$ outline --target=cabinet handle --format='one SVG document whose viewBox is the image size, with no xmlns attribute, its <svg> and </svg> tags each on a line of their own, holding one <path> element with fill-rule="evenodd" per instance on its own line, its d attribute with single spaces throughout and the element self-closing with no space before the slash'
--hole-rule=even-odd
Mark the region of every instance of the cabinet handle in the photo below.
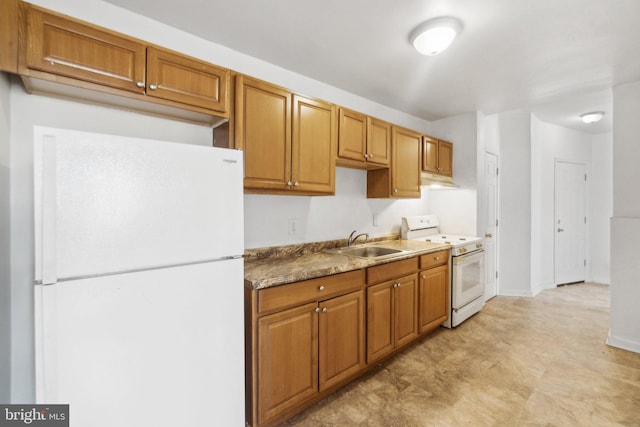
<svg viewBox="0 0 640 427">
<path fill-rule="evenodd" d="M 319 291 L 323 291 L 325 289 L 324 285 L 319 286 Z"/>
<path fill-rule="evenodd" d="M 144 82 L 142 81 L 137 81 L 136 84 L 137 87 L 142 88 L 145 86 Z"/>
<path fill-rule="evenodd" d="M 317 313 L 321 312 L 320 311 L 320 308 L 318 307 L 316 307 L 314 311 Z"/>
<path fill-rule="evenodd" d="M 492 233 L 485 233 L 485 237 L 487 238 L 491 238 L 493 237 Z"/>
<path fill-rule="evenodd" d="M 326 313 L 327 312 L 327 308 L 325 306 L 322 310 L 323 313 Z"/>
<path fill-rule="evenodd" d="M 153 84 L 150 84 L 149 87 L 150 90 L 155 90 L 157 89 L 157 85 Z"/>
</svg>

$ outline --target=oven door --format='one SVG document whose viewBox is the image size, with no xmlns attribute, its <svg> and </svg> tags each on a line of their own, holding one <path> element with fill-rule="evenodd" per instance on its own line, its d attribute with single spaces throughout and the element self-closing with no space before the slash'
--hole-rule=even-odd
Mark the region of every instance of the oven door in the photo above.
<svg viewBox="0 0 640 427">
<path fill-rule="evenodd" d="M 452 309 L 458 309 L 472 301 L 483 295 L 485 275 L 484 271 L 485 253 L 481 250 L 462 256 L 452 257 Z"/>
</svg>

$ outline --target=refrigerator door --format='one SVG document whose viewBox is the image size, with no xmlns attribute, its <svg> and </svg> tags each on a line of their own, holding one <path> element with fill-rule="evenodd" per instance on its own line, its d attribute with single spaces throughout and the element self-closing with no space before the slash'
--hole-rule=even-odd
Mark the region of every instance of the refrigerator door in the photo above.
<svg viewBox="0 0 640 427">
<path fill-rule="evenodd" d="M 39 403 L 70 403 L 71 425 L 101 427 L 244 426 L 244 354 L 242 258 L 223 261 L 73 281 L 36 287 L 36 319 L 44 351 L 37 352 L 37 399 Z"/>
<path fill-rule="evenodd" d="M 53 283 L 60 279 L 71 279 L 205 261 L 243 254 L 243 164 L 241 151 L 40 127 L 35 127 L 35 172 L 36 282 Z"/>
</svg>

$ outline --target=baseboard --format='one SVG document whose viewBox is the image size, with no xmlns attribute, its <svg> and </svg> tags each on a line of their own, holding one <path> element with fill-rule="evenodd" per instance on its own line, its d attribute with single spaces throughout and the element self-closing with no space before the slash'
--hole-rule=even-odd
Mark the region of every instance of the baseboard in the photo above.
<svg viewBox="0 0 640 427">
<path fill-rule="evenodd" d="M 502 288 L 498 290 L 498 294 L 499 296 L 520 297 L 532 297 L 534 296 L 531 291 L 525 291 L 517 289 L 502 289 Z"/>
<path fill-rule="evenodd" d="M 640 342 L 631 341 L 623 338 L 612 336 L 609 330 L 609 334 L 606 340 L 606 344 L 610 346 L 633 352 L 640 353 Z"/>
</svg>

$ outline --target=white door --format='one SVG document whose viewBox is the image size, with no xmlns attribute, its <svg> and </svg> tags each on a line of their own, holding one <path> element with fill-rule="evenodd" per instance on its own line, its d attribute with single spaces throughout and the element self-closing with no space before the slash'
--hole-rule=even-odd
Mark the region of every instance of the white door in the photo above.
<svg viewBox="0 0 640 427">
<path fill-rule="evenodd" d="M 497 253 L 498 214 L 497 210 L 498 204 L 498 156 L 487 152 L 485 155 L 485 183 L 484 190 L 485 210 L 484 214 L 485 222 L 484 228 L 485 262 L 485 289 L 484 289 L 485 301 L 497 295 L 498 284 Z"/>
<path fill-rule="evenodd" d="M 586 239 L 586 168 L 584 164 L 556 160 L 555 167 L 555 175 L 554 260 L 554 280 L 556 285 L 585 281 L 586 269 L 585 245 Z"/>
</svg>

